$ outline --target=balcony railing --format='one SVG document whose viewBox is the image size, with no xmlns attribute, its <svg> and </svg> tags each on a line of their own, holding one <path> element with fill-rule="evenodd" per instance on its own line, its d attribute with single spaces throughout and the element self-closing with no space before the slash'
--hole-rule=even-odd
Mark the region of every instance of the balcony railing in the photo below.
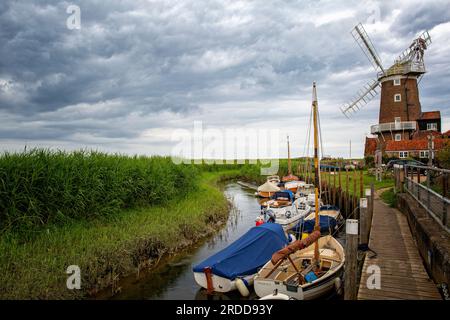
<svg viewBox="0 0 450 320">
<path fill-rule="evenodd" d="M 391 67 L 387 70 L 384 71 L 386 72 L 381 71 L 377 73 L 378 77 L 378 79 L 385 77 L 396 75 L 404 75 L 410 73 L 425 73 L 426 71 L 424 63 L 415 61 L 415 62 L 410 61 L 404 64 L 397 64 Z"/>
<path fill-rule="evenodd" d="M 403 122 L 397 122 L 385 123 L 374 125 L 371 126 L 371 133 L 374 134 L 389 131 L 413 130 L 416 130 L 417 125 L 415 121 L 407 121 Z"/>
</svg>

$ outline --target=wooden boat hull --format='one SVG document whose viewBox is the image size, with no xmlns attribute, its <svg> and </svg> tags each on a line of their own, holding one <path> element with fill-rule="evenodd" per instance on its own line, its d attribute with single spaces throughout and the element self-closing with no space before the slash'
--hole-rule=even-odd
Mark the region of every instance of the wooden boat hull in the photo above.
<svg viewBox="0 0 450 320">
<path fill-rule="evenodd" d="M 258 196 L 262 198 L 268 198 L 272 197 L 275 193 L 276 192 L 259 191 L 258 192 Z"/>
<path fill-rule="evenodd" d="M 295 194 L 297 193 L 299 187 L 303 185 L 304 185 L 304 183 L 299 181 L 289 181 L 284 184 L 284 188 L 291 191 Z"/>
<path fill-rule="evenodd" d="M 261 297 L 267 297 L 273 295 L 274 291 L 277 290 L 279 294 L 283 294 L 297 300 L 312 300 L 319 299 L 324 296 L 338 290 L 337 285 L 340 285 L 341 281 L 336 279 L 343 277 L 343 268 L 340 269 L 338 275 L 337 273 L 335 277 L 331 277 L 320 283 L 305 289 L 303 289 L 300 287 L 290 287 L 282 282 L 278 282 L 274 283 L 270 281 L 266 281 L 258 279 L 258 284 L 254 283 L 256 294 Z"/>
<path fill-rule="evenodd" d="M 344 250 L 337 240 L 330 236 L 326 236 L 319 239 L 319 247 L 321 251 L 321 259 L 322 263 L 329 263 L 333 266 L 323 276 L 309 283 L 294 285 L 289 281 L 298 275 L 288 260 L 285 260 L 271 275 L 270 273 L 274 266 L 270 260 L 260 271 L 254 280 L 254 286 L 256 294 L 260 297 L 264 297 L 272 294 L 275 292 L 300 300 L 307 300 L 318 299 L 333 290 L 339 289 L 341 283 L 340 279 L 343 273 L 343 267 L 345 260 Z M 300 260 L 307 260 L 312 258 L 314 250 L 314 243 L 308 247 L 289 255 L 293 261 L 299 263 Z"/>
</svg>

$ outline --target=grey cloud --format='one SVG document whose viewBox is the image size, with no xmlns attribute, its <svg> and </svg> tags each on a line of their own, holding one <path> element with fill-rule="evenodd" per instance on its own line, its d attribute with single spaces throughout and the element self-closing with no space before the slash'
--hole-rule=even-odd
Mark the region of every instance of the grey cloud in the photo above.
<svg viewBox="0 0 450 320">
<path fill-rule="evenodd" d="M 323 108 L 323 121 L 346 121 L 340 114 L 338 107 L 351 98 L 358 88 L 376 74 L 348 32 L 359 21 L 364 21 L 369 14 L 366 2 L 380 9 L 382 23 L 389 23 L 388 34 L 373 33 L 375 45 L 381 53 L 394 59 L 401 49 L 407 47 L 415 32 L 450 20 L 440 1 L 409 4 L 403 1 L 398 2 L 250 1 L 117 1 L 83 0 L 75 2 L 81 6 L 82 30 L 69 31 L 65 26 L 68 1 L 9 1 L 0 3 L 0 123 L 9 123 L 0 130 L 0 139 L 16 139 L 18 144 L 27 139 L 54 141 L 65 145 L 80 134 L 89 136 L 88 144 L 104 143 L 104 139 L 123 139 L 131 144 L 138 140 L 143 131 L 153 128 L 171 128 L 191 125 L 189 121 L 197 119 L 214 123 L 219 122 L 237 126 L 264 121 L 267 110 L 276 110 L 278 101 L 310 97 L 311 83 L 317 80 Z M 427 102 L 429 96 L 440 96 L 439 104 L 448 107 L 446 90 L 441 80 L 448 77 L 443 74 L 425 76 L 422 97 Z M 373 103 L 355 118 L 361 121 L 374 122 L 377 117 L 377 104 Z M 240 105 L 260 105 L 266 110 L 235 113 Z M 272 111 L 274 125 L 290 120 L 291 114 L 279 115 Z M 400 8 L 400 14 L 393 20 L 392 11 Z M 337 77 L 341 72 L 349 72 L 345 79 Z M 392 38 L 398 39 L 398 45 L 392 48 Z M 352 131 L 339 134 L 351 135 Z"/>
</svg>

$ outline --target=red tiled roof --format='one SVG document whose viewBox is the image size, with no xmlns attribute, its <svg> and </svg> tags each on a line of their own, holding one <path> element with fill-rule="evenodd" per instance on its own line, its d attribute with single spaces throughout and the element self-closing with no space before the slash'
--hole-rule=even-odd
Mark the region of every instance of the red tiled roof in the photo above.
<svg viewBox="0 0 450 320">
<path fill-rule="evenodd" d="M 432 134 L 433 136 L 441 138 L 442 135 L 439 132 L 435 131 L 429 130 L 427 131 L 416 131 L 414 134 L 412 139 L 414 140 L 418 140 L 427 139 L 428 137 L 428 135 Z"/>
<path fill-rule="evenodd" d="M 450 137 L 450 130 L 447 131 L 441 135 L 445 136 L 443 137 Z"/>
<path fill-rule="evenodd" d="M 374 155 L 377 147 L 377 138 L 372 138 L 366 137 L 365 146 L 364 156 Z"/>
<path fill-rule="evenodd" d="M 441 117 L 440 111 L 432 111 L 428 112 L 422 112 L 421 116 L 419 120 L 427 120 L 440 119 Z"/>
<path fill-rule="evenodd" d="M 419 140 L 414 140 L 392 141 L 387 141 L 386 146 L 386 152 L 399 151 L 413 151 L 428 150 L 428 139 L 421 139 Z M 434 138 L 434 149 L 439 150 L 443 148 L 445 140 L 440 138 Z"/>
</svg>

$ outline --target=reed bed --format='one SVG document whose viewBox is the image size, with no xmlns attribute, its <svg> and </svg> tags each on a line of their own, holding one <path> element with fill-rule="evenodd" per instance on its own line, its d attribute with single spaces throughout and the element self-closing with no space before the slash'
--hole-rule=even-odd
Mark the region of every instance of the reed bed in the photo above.
<svg viewBox="0 0 450 320">
<path fill-rule="evenodd" d="M 2 233 L 6 231 L 24 231 L 28 235 L 34 228 L 52 224 L 64 223 L 71 220 L 90 219 L 109 215 L 125 209 L 151 205 L 162 205 L 174 198 L 183 196 L 196 189 L 198 184 L 199 169 L 189 165 L 176 165 L 167 157 L 155 157 L 112 155 L 96 152 L 79 151 L 71 153 L 39 149 L 20 153 L 5 153 L 0 156 L 0 229 Z"/>
</svg>

